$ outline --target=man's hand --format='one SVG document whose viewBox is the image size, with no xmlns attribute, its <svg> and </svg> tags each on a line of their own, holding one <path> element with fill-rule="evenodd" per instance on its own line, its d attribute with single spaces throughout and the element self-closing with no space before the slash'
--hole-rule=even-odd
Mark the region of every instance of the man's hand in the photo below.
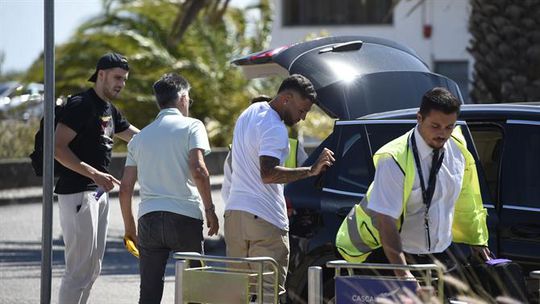
<svg viewBox="0 0 540 304">
<path fill-rule="evenodd" d="M 104 189 L 107 193 L 113 189 L 115 184 L 119 186 L 121 185 L 120 181 L 113 176 L 107 173 L 99 172 L 95 172 L 92 176 L 93 181 L 100 187 Z"/>
<path fill-rule="evenodd" d="M 487 246 L 479 246 L 471 245 L 470 248 L 471 246 L 473 256 L 480 258 L 484 261 L 487 261 L 492 259 L 493 255 Z"/>
<path fill-rule="evenodd" d="M 206 210 L 205 209 L 205 214 L 207 226 L 209 228 L 208 235 L 208 236 L 217 235 L 219 228 L 219 224 L 217 216 L 215 213 L 215 209 L 213 207 Z"/>
<path fill-rule="evenodd" d="M 133 226 L 133 229 L 130 228 L 125 230 L 124 238 L 126 238 L 131 240 L 136 244 L 134 245 L 138 246 L 138 238 L 137 233 L 135 228 Z"/>
<path fill-rule="evenodd" d="M 335 161 L 334 154 L 330 149 L 324 148 L 316 162 L 312 165 L 310 172 L 310 176 L 313 176 L 318 175 L 326 170 L 326 168 L 332 166 Z"/>
</svg>

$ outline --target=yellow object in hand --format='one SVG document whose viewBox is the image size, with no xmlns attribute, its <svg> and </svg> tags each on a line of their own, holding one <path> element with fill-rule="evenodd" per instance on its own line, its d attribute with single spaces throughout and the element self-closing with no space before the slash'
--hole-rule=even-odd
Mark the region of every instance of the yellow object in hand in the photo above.
<svg viewBox="0 0 540 304">
<path fill-rule="evenodd" d="M 139 251 L 135 244 L 135 243 L 133 240 L 126 236 L 124 236 L 124 244 L 127 250 L 134 256 L 138 258 L 139 258 Z"/>
</svg>

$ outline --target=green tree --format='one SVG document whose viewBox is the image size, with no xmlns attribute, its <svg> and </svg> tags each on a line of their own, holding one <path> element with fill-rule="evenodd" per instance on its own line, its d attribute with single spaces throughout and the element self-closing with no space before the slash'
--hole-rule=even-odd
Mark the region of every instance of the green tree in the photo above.
<svg viewBox="0 0 540 304">
<path fill-rule="evenodd" d="M 115 51 L 126 55 L 130 62 L 131 70 L 126 88 L 116 103 L 132 123 L 141 128 L 152 121 L 158 111 L 152 96 L 152 84 L 164 73 L 173 71 L 184 75 L 192 84 L 191 96 L 195 101 L 191 109 L 192 115 L 206 123 L 212 144 L 217 147 L 229 144 L 236 116 L 246 105 L 250 97 L 257 94 L 257 85 L 245 79 L 240 70 L 230 66 L 231 59 L 266 48 L 272 22 L 270 0 L 261 0 L 249 9 L 259 11 L 261 19 L 250 31 L 244 10 L 228 6 L 228 0 L 222 1 L 195 0 L 187 1 L 147 0 L 132 1 L 119 0 L 105 0 L 103 13 L 80 26 L 75 34 L 67 43 L 56 48 L 56 94 L 66 96 L 88 87 L 87 79 L 93 72 L 97 60 L 104 52 Z M 34 63 L 26 77 L 28 81 L 42 81 L 43 57 Z"/>
</svg>

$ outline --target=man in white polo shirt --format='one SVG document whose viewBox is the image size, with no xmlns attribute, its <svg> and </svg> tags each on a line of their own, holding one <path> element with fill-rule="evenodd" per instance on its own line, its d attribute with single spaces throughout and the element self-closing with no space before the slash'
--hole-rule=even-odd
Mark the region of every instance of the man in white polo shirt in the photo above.
<svg viewBox="0 0 540 304">
<path fill-rule="evenodd" d="M 315 163 L 310 167 L 288 168 L 283 166 L 289 152 L 288 130 L 286 126 L 292 126 L 306 117 L 316 99 L 316 93 L 314 87 L 306 77 L 296 74 L 288 77 L 281 84 L 276 97 L 269 102 L 263 102 L 252 104 L 241 114 L 235 125 L 232 149 L 232 173 L 230 194 L 225 207 L 225 239 L 227 247 L 227 257 L 273 257 L 279 265 L 279 294 L 285 294 L 284 285 L 287 273 L 289 256 L 288 220 L 283 190 L 283 184 L 319 174 L 334 162 L 332 150 L 324 149 Z M 265 294 L 270 290 L 266 289 Z"/>
<path fill-rule="evenodd" d="M 188 117 L 191 100 L 189 96 L 190 85 L 184 78 L 176 74 L 166 74 L 154 84 L 153 89 L 160 111 L 155 120 L 128 143 L 128 153 L 120 190 L 120 201 L 125 228 L 125 236 L 136 241 L 140 252 L 140 303 L 160 303 L 162 297 L 164 272 L 170 252 L 174 251 L 201 252 L 203 239 L 202 230 L 203 220 L 201 208 L 201 201 L 204 206 L 204 212 L 209 230 L 208 235 L 217 234 L 219 227 L 211 196 L 209 176 L 203 156 L 210 152 L 207 134 L 203 123 L 196 119 Z M 133 188 L 137 178 L 140 185 L 140 200 L 138 216 L 138 229 L 136 229 L 131 207 Z"/>
</svg>

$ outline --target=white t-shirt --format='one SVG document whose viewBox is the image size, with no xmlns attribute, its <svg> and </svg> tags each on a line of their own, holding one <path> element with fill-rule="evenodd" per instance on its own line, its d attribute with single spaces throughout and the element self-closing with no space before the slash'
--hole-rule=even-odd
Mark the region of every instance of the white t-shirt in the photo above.
<svg viewBox="0 0 540 304">
<path fill-rule="evenodd" d="M 279 159 L 280 165 L 283 164 L 289 152 L 288 133 L 287 129 L 276 111 L 272 109 L 267 102 L 253 104 L 246 109 L 237 120 L 234 131 L 232 150 L 232 170 L 230 195 L 226 203 L 225 210 L 239 210 L 248 212 L 257 216 L 283 230 L 288 230 L 288 221 L 285 201 L 283 193 L 283 184 L 264 184 L 261 178 L 259 156 L 269 156 Z"/>
<path fill-rule="evenodd" d="M 435 190 L 428 213 L 431 243 L 431 251 L 427 247 L 427 236 L 424 224 L 425 205 L 422 196 L 422 192 L 418 175 L 416 170 L 412 191 L 408 200 L 405 218 L 401 231 L 402 248 L 404 252 L 415 254 L 438 253 L 443 251 L 452 243 L 452 225 L 454 213 L 454 207 L 460 193 L 464 173 L 465 163 L 464 156 L 453 140 L 449 139 L 440 152 L 444 152 L 444 158 L 440 169 L 437 175 Z M 397 219 L 401 216 L 402 206 L 404 174 L 391 156 L 380 159 L 375 174 L 373 187 L 367 207 L 372 210 L 392 217 Z M 416 141 L 426 187 L 428 181 L 433 152 L 415 128 L 414 134 Z"/>
<path fill-rule="evenodd" d="M 226 203 L 228 199 L 230 192 L 231 177 L 232 173 L 231 170 L 232 158 L 230 150 L 226 157 L 223 168 L 223 174 L 224 176 L 221 189 L 221 193 L 222 201 Z M 298 140 L 297 155 L 297 166 L 300 166 L 307 160 L 308 156 L 301 142 Z"/>
<path fill-rule="evenodd" d="M 193 149 L 201 149 L 205 155 L 210 153 L 210 149 L 206 130 L 202 122 L 194 118 L 184 117 L 178 109 L 168 108 L 160 111 L 156 119 L 132 138 L 128 145 L 128 154 L 126 160 L 126 166 L 136 166 L 140 188 L 141 201 L 139 205 L 138 218 L 150 212 L 157 211 L 167 211 L 202 220 L 202 201 L 192 177 L 189 167 L 189 152 Z"/>
</svg>

